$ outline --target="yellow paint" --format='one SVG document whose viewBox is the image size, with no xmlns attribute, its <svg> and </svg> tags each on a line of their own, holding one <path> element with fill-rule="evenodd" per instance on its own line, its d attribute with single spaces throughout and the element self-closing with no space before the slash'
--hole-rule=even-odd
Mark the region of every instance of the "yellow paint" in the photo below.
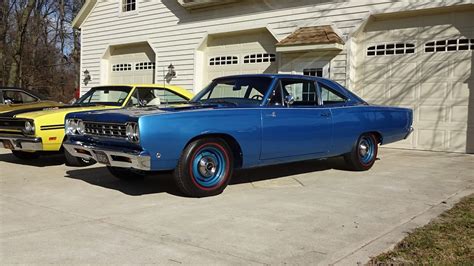
<svg viewBox="0 0 474 266">
<path fill-rule="evenodd" d="M 65 116 L 70 113 L 76 112 L 112 109 L 117 109 L 125 107 L 133 94 L 137 87 L 144 87 L 165 88 L 174 92 L 190 100 L 194 95 L 187 90 L 181 87 L 169 85 L 165 86 L 153 84 L 136 84 L 134 85 L 120 85 L 123 86 L 131 86 L 133 87 L 126 99 L 121 107 L 113 106 L 100 106 L 84 107 L 66 108 L 60 109 L 52 107 L 45 110 L 20 114 L 14 118 L 30 119 L 34 120 L 35 130 L 35 137 L 41 137 L 43 144 L 43 151 L 59 151 L 65 136 L 65 132 L 64 128 L 49 130 L 41 130 L 41 126 L 64 125 Z"/>
</svg>

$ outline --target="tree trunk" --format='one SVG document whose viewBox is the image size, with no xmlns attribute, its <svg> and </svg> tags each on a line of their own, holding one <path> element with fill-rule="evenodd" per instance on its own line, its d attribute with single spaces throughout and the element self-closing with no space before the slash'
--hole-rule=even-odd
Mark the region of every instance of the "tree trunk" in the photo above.
<svg viewBox="0 0 474 266">
<path fill-rule="evenodd" d="M 13 45 L 13 59 L 9 73 L 8 86 L 17 86 L 20 80 L 21 71 L 22 53 L 25 35 L 27 31 L 27 27 L 30 15 L 36 3 L 36 0 L 28 0 L 26 7 L 22 11 L 19 21 L 17 35 Z"/>
<path fill-rule="evenodd" d="M 0 7 L 0 85 L 4 87 L 8 79 L 6 71 L 6 56 L 5 52 L 7 48 L 7 45 L 8 21 L 10 5 L 10 1 L 8 0 L 2 0 L 2 4 Z"/>
</svg>

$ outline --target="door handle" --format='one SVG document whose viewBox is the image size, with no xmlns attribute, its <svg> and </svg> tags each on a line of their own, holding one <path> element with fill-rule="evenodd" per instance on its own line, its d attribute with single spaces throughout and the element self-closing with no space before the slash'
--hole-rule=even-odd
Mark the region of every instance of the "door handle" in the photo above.
<svg viewBox="0 0 474 266">
<path fill-rule="evenodd" d="M 273 112 L 270 114 L 265 115 L 268 117 L 276 117 L 276 115 L 277 117 L 276 112 Z"/>
</svg>

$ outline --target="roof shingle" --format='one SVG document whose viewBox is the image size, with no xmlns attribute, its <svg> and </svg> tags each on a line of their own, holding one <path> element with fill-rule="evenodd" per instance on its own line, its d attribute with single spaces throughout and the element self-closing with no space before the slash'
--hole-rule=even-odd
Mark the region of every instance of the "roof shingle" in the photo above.
<svg viewBox="0 0 474 266">
<path fill-rule="evenodd" d="M 330 25 L 323 25 L 321 26 L 315 26 L 298 28 L 298 29 L 284 39 L 277 43 L 276 46 L 282 46 L 303 45 L 326 44 L 333 44 L 335 43 L 344 45 L 344 42 L 340 36 L 336 33 Z"/>
</svg>

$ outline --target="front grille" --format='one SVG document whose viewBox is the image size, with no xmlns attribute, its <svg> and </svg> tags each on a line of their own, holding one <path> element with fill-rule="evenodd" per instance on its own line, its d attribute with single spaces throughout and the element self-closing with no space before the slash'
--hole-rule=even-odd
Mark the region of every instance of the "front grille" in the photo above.
<svg viewBox="0 0 474 266">
<path fill-rule="evenodd" d="M 84 122 L 85 128 L 85 135 L 102 136 L 121 138 L 126 138 L 126 125 L 124 124 L 102 123 L 92 122 Z"/>
<path fill-rule="evenodd" d="M 1 118 L 0 121 L 0 133 L 3 134 L 19 134 L 23 135 L 23 131 L 25 123 L 26 120 L 23 120 L 11 118 Z"/>
</svg>

